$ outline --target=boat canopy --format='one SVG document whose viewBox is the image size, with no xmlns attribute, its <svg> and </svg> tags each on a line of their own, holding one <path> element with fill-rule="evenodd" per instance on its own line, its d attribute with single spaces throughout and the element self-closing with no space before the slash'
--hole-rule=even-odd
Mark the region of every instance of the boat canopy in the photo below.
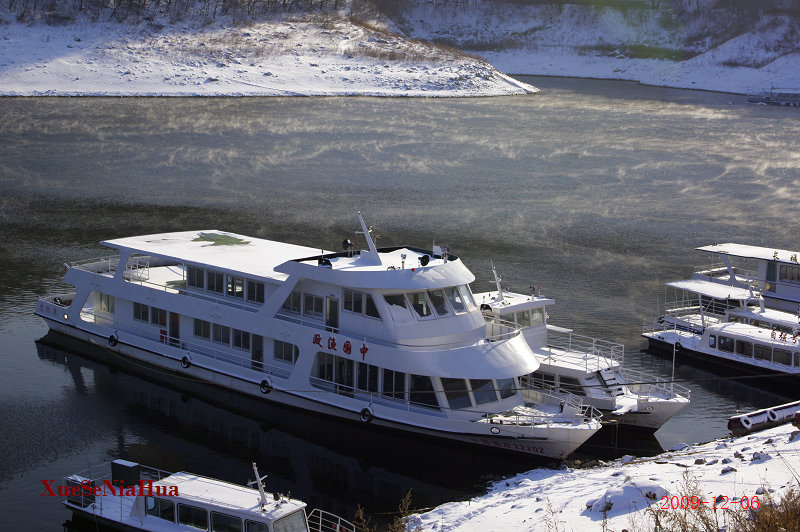
<svg viewBox="0 0 800 532">
<path fill-rule="evenodd" d="M 723 300 L 729 299 L 734 300 L 745 300 L 756 299 L 759 293 L 746 288 L 742 288 L 707 280 L 695 279 L 690 279 L 665 283 L 667 286 L 700 294 L 701 295 Z"/>
<path fill-rule="evenodd" d="M 722 244 L 715 244 L 696 248 L 696 250 L 728 255 L 736 257 L 783 262 L 791 262 L 797 264 L 797 258 L 800 257 L 800 252 L 780 249 L 731 243 L 726 243 Z"/>
</svg>

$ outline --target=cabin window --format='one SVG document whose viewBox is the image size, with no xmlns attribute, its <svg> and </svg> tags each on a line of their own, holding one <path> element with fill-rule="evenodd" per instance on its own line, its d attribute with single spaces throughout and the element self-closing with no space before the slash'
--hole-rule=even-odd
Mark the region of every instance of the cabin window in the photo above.
<svg viewBox="0 0 800 532">
<path fill-rule="evenodd" d="M 211 511 L 211 528 L 212 532 L 242 532 L 242 520 L 238 517 Z"/>
<path fill-rule="evenodd" d="M 410 374 L 409 379 L 409 396 L 410 402 L 423 407 L 439 409 L 438 401 L 430 377 Z"/>
<path fill-rule="evenodd" d="M 337 385 L 337 393 L 345 395 L 352 396 L 354 384 L 354 364 L 353 360 L 336 356 L 334 360 L 335 362 L 335 381 Z"/>
<path fill-rule="evenodd" d="M 443 317 L 449 315 L 450 313 L 446 303 L 446 296 L 442 290 L 435 290 L 433 291 L 428 291 L 428 296 L 436 312 L 439 317 Z"/>
<path fill-rule="evenodd" d="M 772 348 L 769 346 L 758 344 L 756 344 L 754 353 L 756 359 L 770 361 L 772 360 Z"/>
<path fill-rule="evenodd" d="M 134 319 L 140 321 L 149 322 L 149 306 L 134 302 Z"/>
<path fill-rule="evenodd" d="M 709 347 L 714 348 L 716 348 L 716 336 L 714 335 L 710 335 L 709 338 Z"/>
<path fill-rule="evenodd" d="M 516 314 L 517 319 L 517 326 L 521 328 L 527 328 L 531 326 L 530 311 L 523 311 Z"/>
<path fill-rule="evenodd" d="M 770 322 L 754 319 L 753 319 L 749 322 L 753 325 L 760 328 L 771 329 L 771 324 Z"/>
<path fill-rule="evenodd" d="M 217 324 L 213 324 L 212 329 L 212 340 L 216 343 L 230 345 L 230 334 L 231 328 Z"/>
<path fill-rule="evenodd" d="M 187 266 L 186 268 L 187 286 L 200 289 L 204 289 L 205 283 L 204 284 L 205 273 L 203 269 L 192 266 Z"/>
<path fill-rule="evenodd" d="M 257 303 L 264 303 L 265 291 L 264 283 L 250 280 L 247 280 L 247 301 Z"/>
<path fill-rule="evenodd" d="M 363 293 L 354 290 L 344 289 L 343 292 L 343 307 L 345 311 L 361 314 L 363 309 Z"/>
<path fill-rule="evenodd" d="M 471 291 L 468 285 L 459 285 L 458 289 L 469 310 L 477 308 L 477 306 L 471 293 Z"/>
<path fill-rule="evenodd" d="M 194 319 L 194 336 L 202 339 L 210 340 L 211 334 L 211 324 L 210 322 L 198 319 Z"/>
<path fill-rule="evenodd" d="M 792 352 L 780 349 L 773 349 L 773 360 L 775 363 L 779 363 L 784 365 L 791 366 L 792 362 Z"/>
<path fill-rule="evenodd" d="M 304 532 L 309 530 L 304 511 L 301 510 L 293 513 L 285 517 L 278 519 L 272 524 L 274 532 Z M 249 528 L 247 532 L 251 532 Z"/>
<path fill-rule="evenodd" d="M 531 310 L 531 325 L 533 326 L 543 324 L 545 321 L 545 313 L 543 308 L 536 308 Z"/>
<path fill-rule="evenodd" d="M 740 340 L 736 340 L 736 353 L 740 355 L 752 358 L 753 354 L 753 344 L 750 342 Z"/>
<path fill-rule="evenodd" d="M 450 302 L 451 306 L 456 314 L 466 312 L 466 307 L 462 297 L 456 287 L 449 287 L 444 290 L 447 297 Z"/>
<path fill-rule="evenodd" d="M 497 396 L 493 385 L 493 381 L 488 379 L 470 379 L 470 384 L 472 388 L 475 404 L 478 405 L 486 404 L 497 401 Z"/>
<path fill-rule="evenodd" d="M 98 306 L 98 310 L 109 313 L 114 313 L 114 296 L 108 295 L 109 294 L 100 293 L 99 296 Z"/>
<path fill-rule="evenodd" d="M 218 272 L 208 271 L 207 274 L 207 291 L 214 292 L 222 294 L 224 290 L 224 275 Z"/>
<path fill-rule="evenodd" d="M 534 386 L 541 387 L 550 390 L 554 389 L 555 385 L 555 375 L 538 371 L 531 374 L 534 382 Z"/>
<path fill-rule="evenodd" d="M 202 508 L 182 504 L 178 504 L 178 520 L 179 524 L 183 524 L 201 530 L 208 530 L 208 518 L 207 511 Z"/>
<path fill-rule="evenodd" d="M 150 318 L 151 324 L 163 327 L 166 327 L 167 317 L 167 311 L 155 307 L 151 307 L 150 312 Z"/>
<path fill-rule="evenodd" d="M 791 327 L 778 324 L 773 324 L 772 329 L 772 330 L 789 335 L 793 335 L 794 333 L 793 329 Z"/>
<path fill-rule="evenodd" d="M 506 379 L 498 379 L 496 382 L 497 386 L 501 399 L 512 397 L 516 394 L 516 388 L 515 383 L 513 378 Z"/>
<path fill-rule="evenodd" d="M 719 336 L 718 339 L 718 349 L 721 351 L 732 353 L 734 352 L 734 339 L 729 337 Z"/>
<path fill-rule="evenodd" d="M 560 376 L 560 388 L 564 391 L 577 395 L 581 396 L 585 396 L 586 394 L 583 387 L 578 379 L 573 377 L 565 376 Z"/>
<path fill-rule="evenodd" d="M 387 304 L 391 306 L 392 305 L 398 306 L 403 308 L 407 308 L 407 302 L 403 294 L 385 294 L 384 298 Z"/>
<path fill-rule="evenodd" d="M 395 371 L 387 369 L 383 369 L 383 380 L 382 395 L 392 398 L 401 400 L 405 400 L 405 373 Z"/>
<path fill-rule="evenodd" d="M 323 352 L 318 352 L 316 360 L 315 374 L 316 378 L 327 381 L 333 381 L 334 371 L 334 365 L 333 363 L 334 355 Z"/>
<path fill-rule="evenodd" d="M 293 291 L 287 298 L 283 305 L 283 309 L 287 310 L 291 312 L 299 314 L 301 311 L 301 293 L 298 291 Z"/>
<path fill-rule="evenodd" d="M 227 296 L 242 299 L 244 298 L 244 279 L 241 277 L 229 275 L 227 276 L 226 293 Z"/>
<path fill-rule="evenodd" d="M 500 323 L 507 326 L 516 328 L 515 318 L 513 313 L 508 313 L 506 314 L 500 314 L 499 319 L 500 317 Z"/>
<path fill-rule="evenodd" d="M 794 366 L 796 367 L 800 367 L 800 352 L 795 352 L 794 355 Z"/>
<path fill-rule="evenodd" d="M 748 323 L 748 319 L 744 317 L 734 315 L 730 315 L 729 318 L 729 322 L 734 323 Z"/>
<path fill-rule="evenodd" d="M 241 331 L 236 329 L 232 329 L 233 347 L 249 351 L 250 349 L 250 339 L 251 337 L 249 332 Z"/>
<path fill-rule="evenodd" d="M 246 521 L 246 532 L 270 532 L 267 524 L 249 521 Z"/>
<path fill-rule="evenodd" d="M 800 267 L 796 266 L 785 265 L 781 265 L 779 269 L 780 275 L 780 280 L 784 282 L 795 283 L 800 283 Z"/>
<path fill-rule="evenodd" d="M 174 504 L 172 501 L 153 497 L 146 497 L 146 514 L 174 523 L 175 519 Z"/>
<path fill-rule="evenodd" d="M 450 408 L 454 410 L 459 409 L 470 408 L 472 404 L 467 387 L 465 379 L 445 378 L 441 379 L 443 389 Z"/>
<path fill-rule="evenodd" d="M 274 350 L 273 357 L 275 360 L 279 360 L 295 364 L 299 355 L 299 349 L 296 345 L 286 342 L 278 340 L 274 340 Z"/>
<path fill-rule="evenodd" d="M 409 300 L 412 308 L 418 318 L 433 318 L 431 306 L 427 299 L 425 292 L 416 292 L 407 294 Z"/>
<path fill-rule="evenodd" d="M 365 315 L 369 317 L 376 318 L 380 320 L 381 318 L 377 308 L 371 295 L 367 294 L 366 295 Z"/>
<path fill-rule="evenodd" d="M 310 294 L 304 294 L 304 315 L 315 318 L 320 319 L 324 318 L 324 298 Z"/>
<path fill-rule="evenodd" d="M 368 392 L 377 393 L 378 391 L 378 367 L 362 362 L 357 362 L 357 389 Z"/>
</svg>

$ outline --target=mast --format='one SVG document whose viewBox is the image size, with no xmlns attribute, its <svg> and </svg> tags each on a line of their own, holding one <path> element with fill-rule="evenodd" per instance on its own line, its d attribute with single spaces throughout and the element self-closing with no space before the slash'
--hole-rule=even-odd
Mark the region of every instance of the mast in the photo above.
<svg viewBox="0 0 800 532">
<path fill-rule="evenodd" d="M 360 211 L 358 211 L 358 217 L 362 230 L 360 231 L 356 231 L 357 234 L 363 234 L 365 238 L 369 250 L 368 253 L 363 252 L 359 255 L 363 258 L 367 258 L 368 261 L 376 265 L 381 265 L 382 263 L 374 242 L 371 236 L 371 229 L 368 229 L 364 221 Z"/>
<path fill-rule="evenodd" d="M 494 278 L 498 293 L 497 298 L 500 302 L 504 300 L 504 296 L 501 285 L 501 276 L 499 276 L 495 267 L 492 260 L 491 266 Z"/>
<path fill-rule="evenodd" d="M 262 481 L 267 478 L 268 475 L 264 475 L 264 476 L 260 478 L 256 463 L 253 461 L 252 465 L 256 480 L 248 483 L 248 485 L 256 484 L 260 495 L 261 508 L 266 508 L 267 504 L 267 500 L 266 495 Z"/>
</svg>

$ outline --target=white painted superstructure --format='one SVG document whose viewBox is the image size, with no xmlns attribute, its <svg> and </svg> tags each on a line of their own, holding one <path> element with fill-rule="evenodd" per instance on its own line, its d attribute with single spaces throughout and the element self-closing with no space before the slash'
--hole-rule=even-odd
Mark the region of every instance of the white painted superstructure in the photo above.
<svg viewBox="0 0 800 532">
<path fill-rule="evenodd" d="M 598 412 L 579 404 L 562 406 L 560 399 L 519 381 L 540 365 L 519 329 L 485 321 L 468 286 L 475 279 L 459 258 L 438 247 L 432 251 L 408 247 L 377 248 L 361 215 L 357 239 L 366 244 L 361 250 L 345 239 L 343 252 L 336 253 L 214 230 L 171 233 L 115 239 L 101 243 L 119 253 L 113 256 L 69 265 L 62 281 L 76 290 L 40 298 L 36 311 L 54 330 L 105 346 L 108 350 L 162 369 L 275 402 L 360 422 L 488 447 L 558 459 L 566 457 L 599 429 Z"/>
</svg>

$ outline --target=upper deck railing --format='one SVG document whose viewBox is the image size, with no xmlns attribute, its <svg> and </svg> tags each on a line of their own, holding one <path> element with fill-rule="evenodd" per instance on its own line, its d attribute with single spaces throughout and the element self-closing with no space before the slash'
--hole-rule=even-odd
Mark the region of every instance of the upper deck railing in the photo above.
<svg viewBox="0 0 800 532">
<path fill-rule="evenodd" d="M 592 337 L 576 334 L 571 331 L 548 326 L 548 336 L 546 350 L 553 355 L 552 349 L 557 349 L 573 355 L 578 355 L 583 362 L 585 371 L 597 371 L 609 367 L 609 361 L 612 365 L 622 365 L 624 360 L 624 345 Z"/>
<path fill-rule="evenodd" d="M 726 263 L 717 261 L 709 264 L 702 265 L 695 267 L 694 272 L 696 276 L 703 277 L 713 281 L 729 282 L 730 274 Z M 758 274 L 757 270 L 753 270 L 739 265 L 732 265 L 733 271 L 737 282 L 745 286 L 759 287 Z"/>
</svg>

